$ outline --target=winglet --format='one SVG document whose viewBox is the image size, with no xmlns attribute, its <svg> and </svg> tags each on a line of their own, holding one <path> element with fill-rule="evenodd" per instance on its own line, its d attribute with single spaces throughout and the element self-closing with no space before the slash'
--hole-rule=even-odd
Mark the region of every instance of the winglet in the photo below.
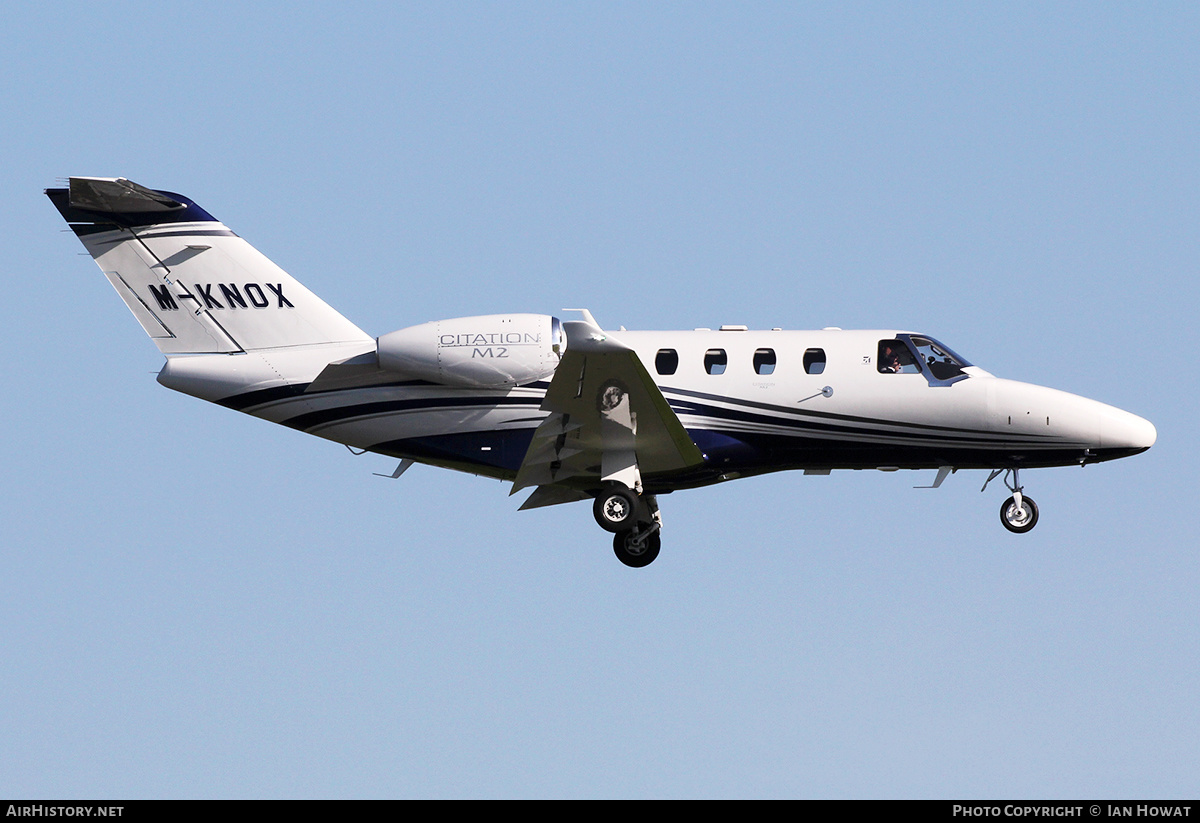
<svg viewBox="0 0 1200 823">
<path fill-rule="evenodd" d="M 598 331 L 602 331 L 589 309 L 583 308 L 565 308 L 561 311 L 568 312 L 577 312 L 581 313 L 586 323 L 593 327 Z"/>
</svg>

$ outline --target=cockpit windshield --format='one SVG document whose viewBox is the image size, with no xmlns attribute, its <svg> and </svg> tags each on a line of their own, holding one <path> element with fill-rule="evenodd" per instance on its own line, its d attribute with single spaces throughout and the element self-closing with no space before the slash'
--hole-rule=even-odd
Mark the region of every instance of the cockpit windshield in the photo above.
<svg viewBox="0 0 1200 823">
<path fill-rule="evenodd" d="M 948 380 L 964 375 L 963 368 L 972 365 L 956 354 L 947 347 L 932 338 L 916 336 L 912 336 L 908 339 L 916 350 L 922 362 L 934 379 L 941 381 Z"/>
</svg>

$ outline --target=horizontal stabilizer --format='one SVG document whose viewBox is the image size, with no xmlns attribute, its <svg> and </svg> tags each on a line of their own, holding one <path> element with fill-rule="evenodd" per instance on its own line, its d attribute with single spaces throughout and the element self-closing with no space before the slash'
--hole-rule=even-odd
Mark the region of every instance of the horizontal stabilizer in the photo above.
<svg viewBox="0 0 1200 823">
<path fill-rule="evenodd" d="M 165 194 L 151 190 L 123 178 L 88 178 L 76 177 L 69 180 L 69 203 L 74 208 L 112 214 L 151 214 L 177 211 L 186 208 L 185 204 Z"/>
<path fill-rule="evenodd" d="M 306 388 L 306 393 L 336 391 L 373 386 L 396 381 L 396 374 L 380 368 L 374 350 L 350 358 L 328 364 Z"/>
</svg>

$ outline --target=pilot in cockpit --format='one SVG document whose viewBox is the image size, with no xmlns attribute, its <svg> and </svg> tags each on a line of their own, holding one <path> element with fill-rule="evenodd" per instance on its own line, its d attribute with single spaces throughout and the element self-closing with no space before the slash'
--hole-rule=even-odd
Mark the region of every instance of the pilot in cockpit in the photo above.
<svg viewBox="0 0 1200 823">
<path fill-rule="evenodd" d="M 900 369 L 899 357 L 895 351 L 891 346 L 885 346 L 881 358 L 880 367 L 880 371 L 892 373 L 898 373 Z"/>
<path fill-rule="evenodd" d="M 880 345 L 879 356 L 878 360 L 879 364 L 878 368 L 881 373 L 901 373 L 918 371 L 915 362 L 909 350 L 899 341 L 883 341 Z"/>
</svg>

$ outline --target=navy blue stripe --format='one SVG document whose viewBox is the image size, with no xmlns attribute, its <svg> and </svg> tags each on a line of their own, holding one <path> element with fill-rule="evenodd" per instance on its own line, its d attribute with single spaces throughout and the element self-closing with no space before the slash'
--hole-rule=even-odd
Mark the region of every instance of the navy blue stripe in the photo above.
<svg viewBox="0 0 1200 823">
<path fill-rule="evenodd" d="M 841 415 L 825 415 L 858 422 L 870 428 L 815 421 L 798 420 L 695 403 L 672 403 L 675 413 L 701 415 L 732 422 L 755 423 L 785 427 L 801 434 L 819 433 L 880 436 L 911 440 L 933 440 L 948 444 L 975 443 L 981 446 L 1011 444 L 1015 439 L 1002 433 L 977 431 L 969 429 L 932 426 Z M 1055 442 L 1053 436 L 1023 435 L 1021 439 L 1030 438 L 1029 445 Z M 904 427 L 908 431 L 897 431 L 880 428 L 884 426 Z M 763 404 L 753 404 L 761 407 L 779 409 Z"/>
<path fill-rule="evenodd" d="M 853 422 L 874 426 L 887 425 L 903 426 L 910 429 L 966 433 L 974 435 L 994 434 L 967 428 L 914 423 L 803 409 L 798 409 L 757 401 L 742 400 L 737 398 L 668 387 L 660 387 L 661 391 L 704 400 L 713 401 L 773 412 L 777 414 L 800 418 L 812 418 Z M 700 413 L 719 415 L 714 413 L 719 407 L 702 404 L 696 404 L 668 398 L 671 405 L 677 412 L 693 413 L 692 408 L 708 410 Z"/>
<path fill-rule="evenodd" d="M 509 396 L 495 397 L 468 396 L 451 398 L 425 398 L 369 402 L 337 407 L 306 413 L 280 422 L 284 425 L 302 430 L 345 421 L 352 418 L 414 410 L 427 409 L 474 407 L 525 406 L 540 407 L 542 400 L 537 397 L 513 397 Z"/>
<path fill-rule="evenodd" d="M 309 384 L 297 384 L 280 386 L 238 394 L 216 401 L 221 405 L 239 411 L 243 411 L 251 407 L 275 401 L 297 397 L 303 394 Z"/>
<path fill-rule="evenodd" d="M 489 476 L 510 480 L 514 479 L 528 449 L 534 432 L 534 428 L 526 428 L 449 434 L 392 440 L 374 444 L 367 448 L 373 452 L 461 468 Z"/>
<path fill-rule="evenodd" d="M 309 383 L 280 386 L 233 395 L 217 401 L 219 404 L 238 411 L 244 411 L 249 408 L 267 403 L 296 398 L 302 395 L 312 397 L 339 392 L 372 389 L 436 385 L 424 380 L 396 380 L 352 388 L 333 388 L 314 391 L 309 391 Z"/>
</svg>

